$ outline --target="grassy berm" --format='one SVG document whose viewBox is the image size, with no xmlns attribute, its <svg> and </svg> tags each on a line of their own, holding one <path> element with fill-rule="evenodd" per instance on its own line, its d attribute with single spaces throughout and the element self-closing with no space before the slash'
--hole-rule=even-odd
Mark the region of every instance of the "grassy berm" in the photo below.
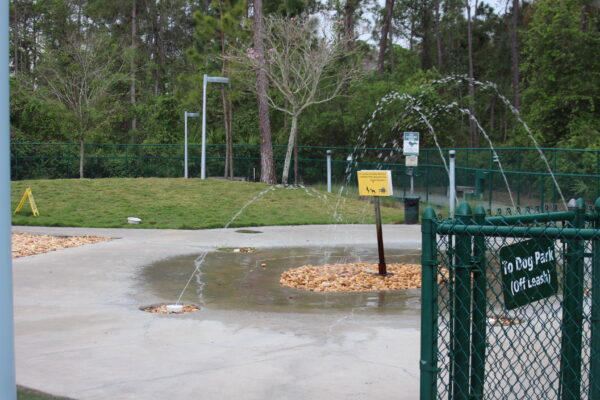
<svg viewBox="0 0 600 400">
<path fill-rule="evenodd" d="M 19 387 L 17 391 L 17 400 L 70 400 L 62 397 L 57 397 L 47 394 L 33 390 L 21 387 Z"/>
<path fill-rule="evenodd" d="M 374 213 L 372 204 L 355 196 L 343 197 L 310 189 L 273 187 L 265 184 L 211 179 L 155 178 L 113 178 L 107 179 L 30 180 L 12 182 L 12 211 L 16 208 L 27 186 L 31 188 L 41 216 L 33 217 L 28 201 L 19 213 L 13 215 L 13 225 L 93 227 L 165 228 L 176 229 L 222 228 L 246 205 L 242 213 L 231 223 L 229 227 L 346 223 L 374 223 Z M 404 219 L 402 208 L 386 207 L 387 201 L 382 208 L 383 223 L 401 223 Z M 142 221 L 140 225 L 127 224 L 127 217 L 139 217 Z M 263 191 L 267 191 L 255 201 L 250 202 Z"/>
</svg>

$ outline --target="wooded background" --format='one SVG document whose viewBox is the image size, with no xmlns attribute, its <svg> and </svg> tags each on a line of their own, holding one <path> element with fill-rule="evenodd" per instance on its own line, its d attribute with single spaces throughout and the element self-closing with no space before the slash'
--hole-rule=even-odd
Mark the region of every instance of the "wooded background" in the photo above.
<svg viewBox="0 0 600 400">
<path fill-rule="evenodd" d="M 434 128 L 441 146 L 488 147 L 472 114 L 497 146 L 533 146 L 515 112 L 527 123 L 542 147 L 600 148 L 600 11 L 591 0 L 507 0 L 498 11 L 480 0 L 348 0 L 253 0 L 12 0 L 11 5 L 11 138 L 12 142 L 145 143 L 183 143 L 183 111 L 200 112 L 202 99 L 202 74 L 231 77 L 230 85 L 211 84 L 208 88 L 208 142 L 261 144 L 264 158 L 271 144 L 345 146 L 389 147 L 400 141 L 402 131 L 422 131 L 422 147 L 434 146 L 427 122 Z M 314 86 L 315 95 L 324 94 L 348 65 L 356 68 L 332 99 L 308 106 L 294 119 L 294 102 L 259 65 L 273 65 L 284 35 L 267 47 L 269 23 L 308 25 L 310 52 L 326 41 L 331 47 L 342 46 Z M 199 143 L 200 118 L 189 120 L 191 142 Z M 392 92 L 399 94 L 371 118 L 381 99 Z M 262 181 L 274 182 L 273 168 L 263 162 Z M 242 54 L 259 62 L 244 66 Z M 479 86 L 476 81 L 494 83 Z M 509 107 L 501 96 L 513 103 Z"/>
</svg>

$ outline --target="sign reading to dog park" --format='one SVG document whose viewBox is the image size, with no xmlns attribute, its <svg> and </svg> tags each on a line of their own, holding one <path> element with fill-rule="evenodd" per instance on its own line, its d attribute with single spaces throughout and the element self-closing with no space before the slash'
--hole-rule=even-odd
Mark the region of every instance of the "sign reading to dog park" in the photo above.
<svg viewBox="0 0 600 400">
<path fill-rule="evenodd" d="M 403 152 L 405 156 L 418 156 L 419 152 L 419 132 L 404 132 L 403 137 Z"/>
<path fill-rule="evenodd" d="M 509 310 L 517 308 L 541 299 L 556 295 L 558 286 L 557 281 L 556 261 L 553 241 L 548 239 L 533 239 L 500 248 L 500 267 L 502 278 L 505 307 Z"/>
<path fill-rule="evenodd" d="M 393 196 L 393 191 L 391 175 L 391 171 L 387 170 L 363 170 L 357 172 L 358 180 L 359 196 Z"/>
</svg>

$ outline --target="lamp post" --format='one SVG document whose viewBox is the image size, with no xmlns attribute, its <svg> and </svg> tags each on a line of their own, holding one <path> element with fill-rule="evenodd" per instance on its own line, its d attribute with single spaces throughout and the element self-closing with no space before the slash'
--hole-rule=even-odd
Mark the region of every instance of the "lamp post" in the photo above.
<svg viewBox="0 0 600 400">
<path fill-rule="evenodd" d="M 203 76 L 203 95 L 202 118 L 202 134 L 201 167 L 201 179 L 206 179 L 206 92 L 208 83 L 216 83 L 227 84 L 229 81 L 229 79 L 224 77 L 211 77 L 205 74 Z"/>
<path fill-rule="evenodd" d="M 188 129 L 187 118 L 190 117 L 199 117 L 199 113 L 193 113 L 185 111 L 184 112 L 184 178 L 188 179 Z"/>
<path fill-rule="evenodd" d="M 9 113 L 9 2 L 1 2 L 0 7 L 0 46 L 0 162 L 0 202 L 1 206 L 0 211 L 0 363 L 2 367 L 0 371 L 0 398 L 4 400 L 16 400 L 16 391 L 14 345 L 13 294 L 11 256 L 11 232 L 10 195 Z"/>
</svg>

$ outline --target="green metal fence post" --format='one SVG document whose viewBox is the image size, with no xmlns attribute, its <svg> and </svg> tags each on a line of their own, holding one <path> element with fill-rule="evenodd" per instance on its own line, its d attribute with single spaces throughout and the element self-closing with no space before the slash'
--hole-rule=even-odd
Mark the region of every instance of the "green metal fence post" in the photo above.
<svg viewBox="0 0 600 400">
<path fill-rule="evenodd" d="M 452 335 L 454 339 L 453 346 L 454 359 L 452 367 L 453 373 L 452 392 L 454 400 L 469 400 L 469 378 L 471 309 L 471 252 L 472 240 L 470 234 L 462 233 L 456 235 L 455 256 L 452 267 L 456 270 L 454 298 L 455 311 Z M 457 209 L 456 214 L 458 225 L 469 225 L 473 216 L 470 205 L 466 202 L 462 202 Z"/>
<path fill-rule="evenodd" d="M 470 400 L 483 399 L 483 392 L 485 372 L 486 325 L 487 320 L 486 315 L 486 261 L 485 236 L 475 236 L 474 241 L 473 257 L 472 264 L 475 266 L 473 276 L 474 283 L 472 296 L 473 300 L 472 312 L 473 314 L 471 332 L 471 374 L 470 372 L 471 387 Z M 477 225 L 482 225 L 485 223 L 485 208 L 479 204 L 476 208 L 474 219 Z"/>
<path fill-rule="evenodd" d="M 546 187 L 545 180 L 545 175 L 542 175 L 541 177 L 540 192 L 540 212 L 543 212 L 544 210 L 545 196 L 545 185 Z"/>
<path fill-rule="evenodd" d="M 590 372 L 589 383 L 590 381 L 589 396 L 590 399 L 600 399 L 600 238 L 597 238 L 592 241 L 592 295 L 591 318 L 590 358 Z M 595 207 L 596 217 L 594 221 L 594 228 L 600 229 L 600 197 L 598 197 L 595 203 Z"/>
<path fill-rule="evenodd" d="M 425 202 L 428 203 L 429 201 L 429 180 L 430 170 L 429 157 L 430 153 L 431 152 L 427 151 L 425 153 L 426 157 L 425 162 L 426 166 L 427 166 L 425 171 L 426 175 L 425 182 Z"/>
<path fill-rule="evenodd" d="M 18 145 L 16 145 L 14 146 L 15 152 L 14 151 L 15 157 L 15 168 L 14 166 L 15 171 L 14 174 L 15 178 L 13 179 L 18 180 L 19 180 L 18 169 Z"/>
<path fill-rule="evenodd" d="M 469 163 L 470 157 L 470 149 L 467 149 L 466 154 L 466 168 L 468 169 L 470 166 L 470 161 Z"/>
<path fill-rule="evenodd" d="M 125 147 L 126 152 L 125 155 L 125 166 L 126 176 L 129 177 L 129 144 L 126 144 Z"/>
<path fill-rule="evenodd" d="M 488 206 L 491 210 L 492 206 L 493 188 L 493 180 L 494 174 L 493 170 L 490 170 L 489 173 L 489 183 L 488 181 L 489 187 L 489 191 L 488 198 L 489 196 L 488 202 Z"/>
<path fill-rule="evenodd" d="M 557 190 L 556 185 L 552 184 L 552 190 L 553 188 L 552 195 L 552 202 L 553 206 L 557 206 Z M 557 172 L 557 152 L 555 149 L 553 152 L 553 167 L 552 171 L 556 173 Z M 542 208 L 542 213 L 543 211 L 543 206 Z"/>
<path fill-rule="evenodd" d="M 600 151 L 597 151 L 596 156 L 596 174 L 598 177 L 596 180 L 596 196 L 600 196 Z"/>
<path fill-rule="evenodd" d="M 522 170 L 522 159 L 523 157 L 522 152 L 517 152 L 518 165 L 517 170 L 519 172 L 517 176 L 517 205 L 520 206 L 521 204 L 521 184 L 522 174 L 520 173 Z"/>
<path fill-rule="evenodd" d="M 582 397 L 580 393 L 581 381 L 581 361 L 583 302 L 583 273 L 584 241 L 578 238 L 567 240 L 566 261 L 564 274 L 562 312 L 562 326 L 560 376 L 560 386 L 561 400 L 578 400 Z M 575 217 L 573 221 L 574 228 L 584 228 L 585 220 L 585 204 L 582 198 L 570 200 L 568 205 L 571 210 L 575 211 Z"/>
<path fill-rule="evenodd" d="M 432 207 L 428 207 L 422 215 L 422 253 L 421 257 L 422 271 L 421 328 L 420 386 L 420 400 L 435 400 L 437 393 L 437 328 L 438 310 L 437 287 L 437 265 L 436 216 Z"/>
</svg>

